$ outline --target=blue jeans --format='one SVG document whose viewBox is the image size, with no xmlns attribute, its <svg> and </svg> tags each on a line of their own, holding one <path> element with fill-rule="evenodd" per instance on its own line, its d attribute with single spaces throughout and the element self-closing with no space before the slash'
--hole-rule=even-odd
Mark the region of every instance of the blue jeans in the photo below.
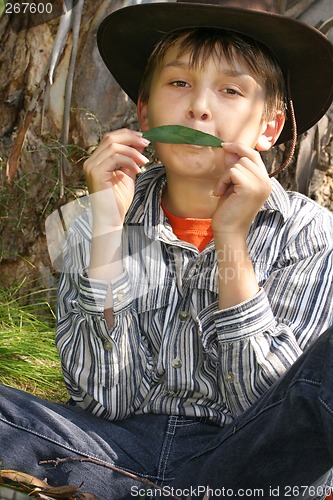
<svg viewBox="0 0 333 500">
<path fill-rule="evenodd" d="M 101 500 L 116 500 L 136 498 L 173 498 L 170 496 L 201 498 L 206 494 L 211 498 L 302 498 L 324 498 L 329 491 L 324 489 L 333 461 L 333 327 L 318 339 L 268 392 L 229 426 L 222 428 L 211 425 L 203 420 L 161 415 L 138 415 L 121 421 L 111 422 L 96 417 L 77 407 L 47 402 L 20 391 L 0 385 L 0 458 L 3 468 L 22 470 L 41 478 L 47 478 L 50 485 L 82 485 L 81 490 L 93 493 Z M 154 490 L 137 479 L 103 466 L 99 462 L 115 466 L 125 473 L 130 473 L 159 485 L 163 490 Z M 56 465 L 39 463 L 58 458 L 77 459 Z M 76 461 L 88 457 L 91 461 Z"/>
</svg>

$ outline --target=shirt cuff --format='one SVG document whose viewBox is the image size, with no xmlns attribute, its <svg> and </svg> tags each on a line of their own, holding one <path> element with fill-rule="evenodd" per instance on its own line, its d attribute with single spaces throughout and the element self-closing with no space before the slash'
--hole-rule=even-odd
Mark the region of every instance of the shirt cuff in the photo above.
<svg viewBox="0 0 333 500">
<path fill-rule="evenodd" d="M 84 313 L 92 315 L 103 315 L 104 313 L 105 302 L 108 289 L 108 282 L 101 280 L 91 279 L 83 274 L 79 274 L 79 289 L 78 306 Z"/>
<path fill-rule="evenodd" d="M 120 276 L 111 282 L 111 288 L 113 300 L 113 310 L 114 314 L 122 312 L 129 307 L 130 307 L 133 301 L 133 292 L 130 279 L 126 270 Z"/>
<path fill-rule="evenodd" d="M 220 342 L 230 342 L 256 334 L 260 332 L 275 329 L 276 322 L 267 297 L 266 292 L 261 288 L 258 293 L 252 298 L 235 306 L 222 310 L 215 311 L 214 315 L 214 319 L 217 331 L 217 337 Z"/>
<path fill-rule="evenodd" d="M 91 279 L 82 273 L 79 277 L 79 283 L 80 289 L 78 301 L 78 307 L 87 314 L 94 315 L 104 315 L 105 303 L 107 293 L 109 285 L 107 281 L 101 280 Z M 113 310 L 114 314 L 120 313 L 131 305 L 133 300 L 132 288 L 130 284 L 128 273 L 126 271 L 116 279 L 110 283 L 113 300 Z"/>
</svg>

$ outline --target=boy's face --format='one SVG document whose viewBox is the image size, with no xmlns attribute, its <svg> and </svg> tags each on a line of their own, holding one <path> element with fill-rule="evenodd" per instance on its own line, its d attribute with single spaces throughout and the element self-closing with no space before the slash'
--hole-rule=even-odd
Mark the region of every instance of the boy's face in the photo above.
<svg viewBox="0 0 333 500">
<path fill-rule="evenodd" d="M 240 59 L 231 64 L 225 60 L 212 57 L 197 66 L 191 66 L 189 53 L 177 58 L 178 49 L 176 45 L 168 50 L 160 67 L 155 70 L 151 85 L 149 101 L 138 105 L 139 122 L 143 131 L 162 125 L 182 125 L 215 135 L 227 142 L 240 142 L 252 148 L 262 150 L 270 148 L 272 129 L 263 118 L 265 106 L 265 92 L 263 84 L 255 80 L 245 62 Z M 157 156 L 167 169 L 174 170 L 196 176 L 207 175 L 212 178 L 217 178 L 233 159 L 224 157 L 223 149 L 183 145 L 157 143 L 155 147 Z"/>
</svg>

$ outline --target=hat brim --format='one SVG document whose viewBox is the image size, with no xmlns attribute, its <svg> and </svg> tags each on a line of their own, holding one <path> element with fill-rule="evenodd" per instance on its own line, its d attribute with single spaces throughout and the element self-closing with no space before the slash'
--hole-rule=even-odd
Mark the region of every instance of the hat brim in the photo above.
<svg viewBox="0 0 333 500">
<path fill-rule="evenodd" d="M 131 6 L 117 10 L 103 20 L 98 30 L 97 41 L 101 56 L 114 78 L 133 101 L 137 102 L 140 83 L 149 57 L 154 47 L 164 33 L 183 28 L 210 27 L 226 29 L 247 35 L 267 46 L 275 54 L 285 76 L 289 73 L 291 96 L 293 100 L 299 135 L 310 128 L 325 114 L 333 99 L 333 46 L 327 38 L 316 29 L 293 19 L 284 16 L 258 11 L 224 7 L 214 5 L 190 3 L 157 3 Z M 287 117 L 286 123 L 277 143 L 284 143 L 292 138 L 292 121 Z"/>
</svg>

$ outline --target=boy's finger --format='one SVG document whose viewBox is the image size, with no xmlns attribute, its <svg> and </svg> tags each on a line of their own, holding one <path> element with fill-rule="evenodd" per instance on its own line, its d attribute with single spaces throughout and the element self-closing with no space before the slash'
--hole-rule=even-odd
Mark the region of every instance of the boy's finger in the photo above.
<svg viewBox="0 0 333 500">
<path fill-rule="evenodd" d="M 99 157 L 100 154 L 116 145 L 124 145 L 132 148 L 140 152 L 143 152 L 144 148 L 148 146 L 150 142 L 143 138 L 141 133 L 134 131 L 126 129 L 123 129 L 115 131 L 109 132 L 104 135 L 101 141 L 86 161 L 89 163 Z"/>
<path fill-rule="evenodd" d="M 130 158 L 138 165 L 144 165 L 150 160 L 136 149 L 132 147 L 121 144 L 112 143 L 97 151 L 84 163 L 84 168 L 88 167 L 103 166 L 104 162 L 109 160 L 120 154 L 126 156 Z"/>
<path fill-rule="evenodd" d="M 142 148 L 147 147 L 150 143 L 150 141 L 142 137 L 142 132 L 135 131 L 128 129 L 120 129 L 114 131 L 108 132 L 105 134 L 101 142 L 102 143 L 110 144 L 111 143 L 117 143 L 126 145 L 134 147 L 138 147 Z"/>
<path fill-rule="evenodd" d="M 255 169 L 253 172 L 254 173 L 258 172 L 258 167 L 264 173 L 268 175 L 266 168 L 262 160 L 260 153 L 254 149 L 243 144 L 238 142 L 232 142 L 228 143 L 222 143 L 222 147 L 225 152 L 226 162 L 227 168 L 237 163 L 241 163 L 247 166 L 251 171 L 252 164 L 246 161 L 247 159 L 251 161 Z M 242 162 L 242 159 L 244 159 L 246 163 Z"/>
</svg>

